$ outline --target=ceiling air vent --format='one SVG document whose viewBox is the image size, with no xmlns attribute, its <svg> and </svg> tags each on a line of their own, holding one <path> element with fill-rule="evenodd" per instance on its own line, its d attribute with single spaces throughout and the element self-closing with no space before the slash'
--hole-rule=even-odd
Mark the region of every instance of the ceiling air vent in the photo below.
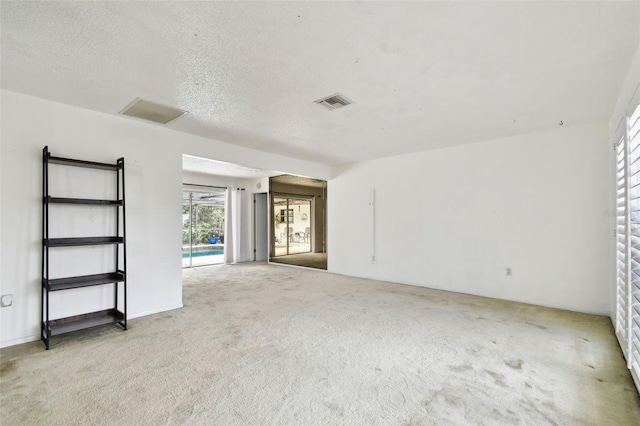
<svg viewBox="0 0 640 426">
<path fill-rule="evenodd" d="M 163 124 L 166 124 L 176 118 L 186 114 L 186 111 L 171 107 L 166 106 L 136 98 L 136 99 L 119 112 L 119 114 L 143 119 Z"/>
<path fill-rule="evenodd" d="M 314 103 L 320 104 L 328 109 L 333 110 L 346 106 L 353 103 L 353 102 L 342 95 L 338 93 L 315 101 Z"/>
</svg>

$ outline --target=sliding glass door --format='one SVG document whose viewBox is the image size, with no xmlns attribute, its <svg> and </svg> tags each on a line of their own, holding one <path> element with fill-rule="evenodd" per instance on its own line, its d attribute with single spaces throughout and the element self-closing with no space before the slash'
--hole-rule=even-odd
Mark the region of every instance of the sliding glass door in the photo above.
<svg viewBox="0 0 640 426">
<path fill-rule="evenodd" d="M 182 263 L 183 267 L 201 266 L 222 263 L 224 251 L 225 201 L 225 190 L 221 189 L 208 192 L 187 191 L 183 192 L 182 257 Z"/>
<path fill-rule="evenodd" d="M 273 216 L 274 218 L 275 256 L 283 256 L 287 255 L 311 252 L 312 221 L 311 216 L 312 208 L 311 210 L 312 201 L 310 198 L 296 197 L 276 197 L 274 199 L 274 209 Z"/>
</svg>

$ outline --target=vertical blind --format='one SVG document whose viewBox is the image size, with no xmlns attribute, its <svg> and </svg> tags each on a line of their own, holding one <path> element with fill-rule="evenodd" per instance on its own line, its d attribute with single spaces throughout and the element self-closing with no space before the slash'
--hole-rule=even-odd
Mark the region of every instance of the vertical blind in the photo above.
<svg viewBox="0 0 640 426">
<path fill-rule="evenodd" d="M 640 105 L 638 105 L 629 119 L 627 133 L 629 156 L 629 213 L 630 219 L 629 223 L 630 245 L 631 254 L 630 263 L 631 275 L 628 290 L 630 294 L 628 298 L 629 305 L 629 331 L 629 348 L 628 363 L 637 385 L 640 378 Z"/>
<path fill-rule="evenodd" d="M 628 214 L 627 179 L 627 147 L 625 134 L 616 144 L 616 240 L 617 300 L 616 323 L 616 333 L 625 357 L 628 358 L 629 336 L 628 310 L 629 306 L 628 299 L 629 294 L 628 287 L 629 266 L 628 223 L 629 218 Z"/>
<path fill-rule="evenodd" d="M 640 104 L 626 121 L 624 128 L 624 134 L 616 144 L 616 260 L 617 280 L 616 333 L 635 382 L 640 390 Z"/>
</svg>

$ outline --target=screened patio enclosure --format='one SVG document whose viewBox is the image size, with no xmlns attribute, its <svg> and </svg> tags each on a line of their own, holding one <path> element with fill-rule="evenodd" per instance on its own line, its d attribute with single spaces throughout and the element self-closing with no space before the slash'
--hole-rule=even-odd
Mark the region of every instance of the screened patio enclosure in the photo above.
<svg viewBox="0 0 640 426">
<path fill-rule="evenodd" d="M 224 247 L 225 213 L 225 188 L 207 188 L 209 192 L 191 191 L 183 191 L 182 240 L 182 268 L 223 263 Z"/>
</svg>

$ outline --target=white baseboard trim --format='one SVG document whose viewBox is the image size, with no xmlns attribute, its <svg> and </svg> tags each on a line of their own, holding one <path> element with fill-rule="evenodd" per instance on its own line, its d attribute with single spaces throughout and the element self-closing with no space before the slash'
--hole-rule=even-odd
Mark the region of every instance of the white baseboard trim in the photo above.
<svg viewBox="0 0 640 426">
<path fill-rule="evenodd" d="M 31 342 L 40 340 L 40 334 L 31 335 L 7 340 L 0 342 L 0 348 L 3 348 Z M 179 304 L 171 305 L 158 308 L 138 313 L 128 315 L 128 320 L 145 316 L 163 312 L 171 310 L 183 308 L 183 304 L 181 303 Z"/>
<path fill-rule="evenodd" d="M 18 338 L 11 339 L 4 341 L 0 342 L 0 348 L 3 348 L 20 344 L 27 343 L 40 340 L 40 336 L 41 335 L 37 334 L 36 335 L 32 335 Z"/>
<path fill-rule="evenodd" d="M 150 315 L 159 313 L 172 310 L 177 309 L 183 308 L 183 303 L 178 304 L 165 306 L 163 307 L 153 309 L 148 311 L 144 311 L 139 313 L 129 314 L 127 319 L 129 320 Z"/>
</svg>

